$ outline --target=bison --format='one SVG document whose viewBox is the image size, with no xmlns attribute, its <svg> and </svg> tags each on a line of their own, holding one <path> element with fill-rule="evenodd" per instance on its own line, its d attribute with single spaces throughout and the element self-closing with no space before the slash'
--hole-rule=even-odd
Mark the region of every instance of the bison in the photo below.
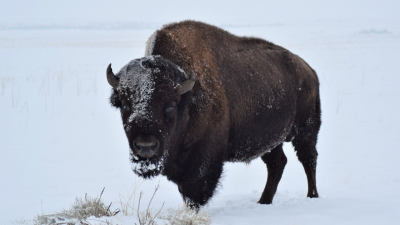
<svg viewBox="0 0 400 225">
<path fill-rule="evenodd" d="M 120 109 L 123 125 L 130 147 L 130 157 L 133 172 L 144 178 L 151 178 L 162 173 L 169 180 L 177 184 L 179 191 L 187 204 L 197 209 L 208 202 L 213 195 L 219 182 L 223 168 L 224 162 L 249 162 L 259 156 L 265 162 L 268 172 L 266 185 L 258 204 L 271 204 L 287 160 L 282 148 L 283 142 L 292 142 L 298 157 L 304 168 L 308 182 L 308 197 L 319 197 L 316 186 L 317 138 L 321 122 L 319 83 L 316 73 L 303 59 L 283 48 L 260 38 L 246 37 L 239 37 L 217 27 L 196 21 L 184 21 L 167 25 L 151 34 L 146 46 L 145 57 L 131 61 L 114 75 L 110 64 L 107 69 L 107 79 L 112 88 L 111 105 Z"/>
</svg>

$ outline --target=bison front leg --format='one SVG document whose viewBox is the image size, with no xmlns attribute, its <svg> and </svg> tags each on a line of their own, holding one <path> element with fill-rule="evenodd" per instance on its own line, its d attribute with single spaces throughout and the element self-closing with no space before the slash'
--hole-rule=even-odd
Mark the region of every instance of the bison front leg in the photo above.
<svg viewBox="0 0 400 225">
<path fill-rule="evenodd" d="M 219 182 L 222 172 L 223 166 L 223 162 L 222 157 L 205 157 L 200 154 L 195 154 L 190 157 L 192 160 L 188 161 L 186 173 L 182 181 L 178 184 L 179 190 L 185 202 L 188 206 L 197 210 L 201 206 L 205 205 L 213 195 Z"/>
</svg>

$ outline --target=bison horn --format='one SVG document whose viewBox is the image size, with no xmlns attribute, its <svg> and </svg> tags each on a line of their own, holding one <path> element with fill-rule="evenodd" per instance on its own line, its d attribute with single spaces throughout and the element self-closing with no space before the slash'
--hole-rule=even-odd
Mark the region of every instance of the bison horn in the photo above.
<svg viewBox="0 0 400 225">
<path fill-rule="evenodd" d="M 109 84 L 115 89 L 117 89 L 117 88 L 119 84 L 119 78 L 116 76 L 114 74 L 111 67 L 111 63 L 110 63 L 107 69 L 107 79 Z"/>
<path fill-rule="evenodd" d="M 191 90 L 193 87 L 195 83 L 195 76 L 193 73 L 191 78 L 186 80 L 181 84 L 180 85 L 179 90 L 181 95 Z"/>
</svg>

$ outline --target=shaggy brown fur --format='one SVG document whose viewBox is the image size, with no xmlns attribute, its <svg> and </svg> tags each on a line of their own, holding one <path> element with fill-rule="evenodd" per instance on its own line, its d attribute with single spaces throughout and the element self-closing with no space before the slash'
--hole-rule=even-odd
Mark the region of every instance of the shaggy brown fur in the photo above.
<svg viewBox="0 0 400 225">
<path fill-rule="evenodd" d="M 316 73 L 304 60 L 281 47 L 262 39 L 236 36 L 214 26 L 194 21 L 184 21 L 165 26 L 154 34 L 149 41 L 147 54 L 157 56 L 183 69 L 195 82 L 192 90 L 178 98 L 177 102 L 182 107 L 181 99 L 186 99 L 184 110 L 176 118 L 175 130 L 159 140 L 165 145 L 171 146 L 164 162 L 162 173 L 170 180 L 176 183 L 184 199 L 195 207 L 206 204 L 214 192 L 222 172 L 223 163 L 227 161 L 234 162 L 248 162 L 260 156 L 266 164 L 269 173 L 266 187 L 258 203 L 265 204 L 271 203 L 284 169 L 287 160 L 282 150 L 282 142 L 291 140 L 304 167 L 308 181 L 308 197 L 318 197 L 315 178 L 317 152 L 315 147 L 321 122 L 320 115 L 319 83 Z M 122 105 L 115 96 L 119 94 L 115 90 L 111 100 L 117 108 Z M 164 105 L 163 101 L 153 96 L 154 102 Z M 136 132 L 144 127 L 136 126 Z M 133 135 L 127 134 L 128 138 Z"/>
</svg>

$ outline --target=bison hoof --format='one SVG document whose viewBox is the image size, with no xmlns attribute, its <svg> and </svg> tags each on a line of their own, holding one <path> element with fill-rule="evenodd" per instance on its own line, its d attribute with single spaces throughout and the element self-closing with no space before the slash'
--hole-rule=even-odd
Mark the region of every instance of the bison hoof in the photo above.
<svg viewBox="0 0 400 225">
<path fill-rule="evenodd" d="M 269 200 L 261 199 L 256 203 L 261 204 L 272 204 L 272 199 Z"/>
<path fill-rule="evenodd" d="M 307 194 L 307 197 L 312 198 L 318 198 L 319 196 L 317 191 L 315 190 L 311 191 Z"/>
</svg>

